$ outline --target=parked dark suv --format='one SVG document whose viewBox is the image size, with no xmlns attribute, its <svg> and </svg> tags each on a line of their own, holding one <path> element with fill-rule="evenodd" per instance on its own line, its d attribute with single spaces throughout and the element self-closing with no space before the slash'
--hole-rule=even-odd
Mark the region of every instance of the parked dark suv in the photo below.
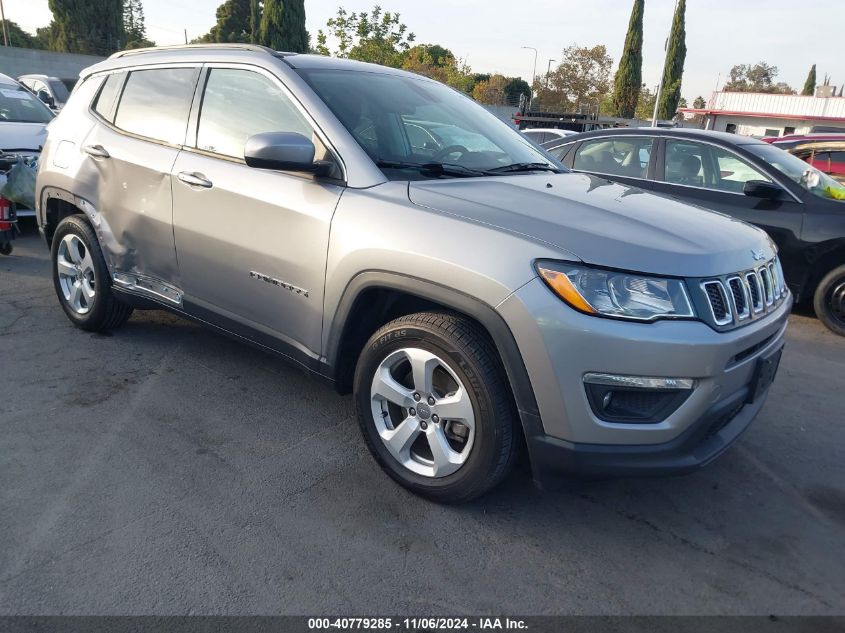
<svg viewBox="0 0 845 633">
<path fill-rule="evenodd" d="M 802 160 L 768 143 L 738 135 L 690 129 L 618 129 L 589 132 L 544 145 L 549 152 L 573 170 L 604 176 L 609 179 L 664 194 L 745 220 L 766 230 L 777 244 L 787 283 L 798 302 L 812 302 L 818 317 L 834 332 L 845 336 L 845 186 Z"/>
</svg>

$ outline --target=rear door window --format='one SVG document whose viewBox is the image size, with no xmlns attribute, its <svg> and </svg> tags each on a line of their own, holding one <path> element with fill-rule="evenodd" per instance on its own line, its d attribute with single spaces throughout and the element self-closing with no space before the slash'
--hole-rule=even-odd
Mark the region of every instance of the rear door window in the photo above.
<svg viewBox="0 0 845 633">
<path fill-rule="evenodd" d="M 165 68 L 160 69 L 132 71 L 129 75 L 117 111 L 114 123 L 116 127 L 131 133 L 173 145 L 182 145 L 184 142 L 190 108 L 199 72 L 199 68 Z"/>
<path fill-rule="evenodd" d="M 615 137 L 597 139 L 583 142 L 575 154 L 573 165 L 575 170 L 642 179 L 646 179 L 654 141 L 647 137 Z"/>
</svg>

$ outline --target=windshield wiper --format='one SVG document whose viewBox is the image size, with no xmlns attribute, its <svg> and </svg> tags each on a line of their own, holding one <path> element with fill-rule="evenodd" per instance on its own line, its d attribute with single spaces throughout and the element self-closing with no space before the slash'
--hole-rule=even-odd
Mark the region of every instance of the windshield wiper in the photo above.
<svg viewBox="0 0 845 633">
<path fill-rule="evenodd" d="M 494 173 L 510 173 L 517 172 L 540 171 L 548 171 L 556 173 L 562 173 L 561 170 L 547 163 L 537 162 L 524 162 L 522 163 L 516 163 L 493 168 L 485 171 L 489 174 Z"/>
<path fill-rule="evenodd" d="M 424 173 L 447 176 L 458 177 L 472 177 L 489 175 L 486 171 L 478 170 L 466 167 L 458 164 L 444 163 L 418 163 L 378 159 L 375 164 L 381 168 L 410 169 L 414 169 Z"/>
</svg>

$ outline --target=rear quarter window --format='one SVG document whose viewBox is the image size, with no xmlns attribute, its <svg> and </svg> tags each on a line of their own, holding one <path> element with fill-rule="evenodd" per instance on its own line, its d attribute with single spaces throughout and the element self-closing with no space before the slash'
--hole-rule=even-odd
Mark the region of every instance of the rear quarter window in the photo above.
<svg viewBox="0 0 845 633">
<path fill-rule="evenodd" d="M 101 89 L 95 99 L 93 108 L 101 117 L 110 122 L 114 121 L 114 111 L 119 94 L 125 79 L 125 73 L 121 72 L 112 74 L 106 77 Z"/>
</svg>

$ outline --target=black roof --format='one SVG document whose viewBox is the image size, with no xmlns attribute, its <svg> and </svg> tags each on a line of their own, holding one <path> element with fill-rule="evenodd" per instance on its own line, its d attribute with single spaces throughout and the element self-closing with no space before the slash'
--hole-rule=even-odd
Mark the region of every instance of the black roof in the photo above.
<svg viewBox="0 0 845 633">
<path fill-rule="evenodd" d="M 706 140 L 732 145 L 768 145 L 764 141 L 746 136 L 722 132 L 692 128 L 671 128 L 647 127 L 629 128 L 609 128 L 585 132 L 544 143 L 543 147 L 550 148 L 591 138 L 607 136 L 652 136 Z"/>
</svg>

